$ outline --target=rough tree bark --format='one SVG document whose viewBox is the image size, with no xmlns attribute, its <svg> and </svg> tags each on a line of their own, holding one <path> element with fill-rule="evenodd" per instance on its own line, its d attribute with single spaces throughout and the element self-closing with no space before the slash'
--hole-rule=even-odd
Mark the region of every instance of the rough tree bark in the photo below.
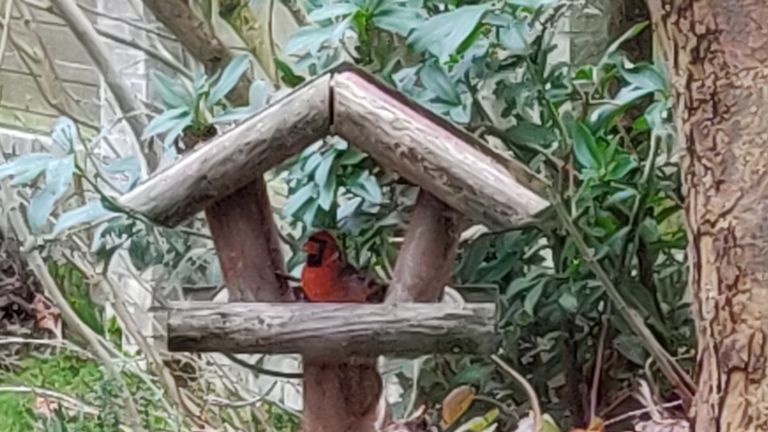
<svg viewBox="0 0 768 432">
<path fill-rule="evenodd" d="M 768 102 L 768 8 L 763 0 L 648 0 L 662 47 L 666 52 L 676 103 L 679 142 L 684 151 L 684 181 L 687 192 L 686 208 L 689 234 L 690 285 L 693 293 L 698 342 L 697 374 L 698 392 L 691 414 L 695 431 L 768 431 L 768 290 L 765 285 L 768 278 L 768 225 L 765 220 L 768 209 L 768 154 L 765 149 L 768 135 L 768 120 L 763 111 Z"/>
</svg>

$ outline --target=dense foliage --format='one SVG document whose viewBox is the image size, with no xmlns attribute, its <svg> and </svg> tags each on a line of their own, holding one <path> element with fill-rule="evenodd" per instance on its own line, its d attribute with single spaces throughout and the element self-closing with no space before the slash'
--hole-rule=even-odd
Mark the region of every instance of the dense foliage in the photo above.
<svg viewBox="0 0 768 432">
<path fill-rule="evenodd" d="M 362 66 L 424 106 L 466 128 L 498 150 L 521 161 L 550 184 L 549 197 L 566 211 L 546 213 L 539 221 L 500 233 L 474 227 L 464 234 L 453 280 L 454 284 L 499 286 L 502 294 L 500 325 L 504 335 L 503 358 L 530 379 L 547 411 L 562 425 L 583 425 L 590 419 L 590 402 L 605 416 L 628 395 L 637 378 L 658 379 L 640 336 L 633 332 L 605 295 L 606 286 L 595 275 L 595 265 L 608 275 L 624 299 L 637 311 L 659 341 L 674 357 L 689 359 L 692 349 L 691 319 L 686 301 L 685 233 L 681 220 L 681 194 L 665 68 L 655 60 L 633 63 L 621 52 L 621 42 L 638 34 L 645 24 L 636 25 L 591 65 L 574 65 L 558 60 L 556 24 L 567 14 L 569 5 L 552 0 L 510 0 L 499 2 L 416 0 L 306 0 L 309 23 L 299 29 L 285 45 L 278 66 L 284 86 L 294 86 L 345 59 Z M 67 237 L 85 223 L 92 225 L 90 252 L 99 258 L 104 273 L 118 252 L 124 249 L 139 271 L 155 267 L 168 290 L 161 296 L 178 297 L 222 282 L 212 245 L 198 219 L 174 231 L 158 227 L 116 206 L 113 197 L 135 186 L 141 175 L 135 158 L 105 159 L 94 152 L 102 137 L 82 141 L 73 122 L 62 120 L 54 129 L 55 152 L 24 155 L 0 167 L 0 177 L 13 176 L 15 185 L 30 185 L 34 190 L 25 214 L 33 231 Z M 413 187 L 337 138 L 328 138 L 285 163 L 274 175 L 287 186 L 287 198 L 280 212 L 291 229 L 282 236 L 294 248 L 310 231 L 322 227 L 338 228 L 353 262 L 373 268 L 386 279 L 397 255 L 390 237 L 402 234 L 416 192 Z M 406 393 L 394 409 L 400 415 L 421 401 L 433 406 L 458 385 L 471 384 L 481 396 L 468 415 L 486 413 L 491 406 L 501 406 L 500 423 L 511 424 L 528 411 L 524 394 L 485 358 L 437 358 L 421 359 L 417 369 L 400 362 L 397 375 Z M 248 67 L 243 57 L 238 57 L 219 75 L 209 78 L 199 74 L 182 86 L 163 74 L 155 77 L 166 110 L 153 121 L 146 134 L 164 136 L 167 149 L 183 135 L 207 133 L 208 127 L 240 119 L 264 105 L 268 98 L 263 82 L 254 82 L 250 107 L 230 107 L 223 97 Z M 79 316 L 102 335 L 109 327 L 88 315 L 89 308 L 77 308 Z M 295 271 L 303 256 L 297 253 L 290 257 L 290 268 Z M 591 402 L 590 389 L 598 384 L 600 398 Z"/>
</svg>

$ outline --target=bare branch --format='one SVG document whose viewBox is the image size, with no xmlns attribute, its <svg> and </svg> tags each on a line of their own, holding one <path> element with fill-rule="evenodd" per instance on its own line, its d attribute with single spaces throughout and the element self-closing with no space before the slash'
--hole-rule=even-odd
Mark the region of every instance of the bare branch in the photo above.
<svg viewBox="0 0 768 432">
<path fill-rule="evenodd" d="M 126 120 L 139 144 L 140 150 L 137 155 L 142 155 L 146 158 L 147 170 L 151 172 L 159 165 L 162 152 L 156 140 L 150 138 L 142 146 L 142 136 L 148 122 L 144 114 L 145 110 L 121 76 L 110 59 L 108 50 L 98 35 L 94 27 L 85 14 L 73 0 L 51 0 L 52 4 L 58 9 L 62 17 L 89 54 L 115 99 L 119 108 L 126 117 Z"/>
</svg>

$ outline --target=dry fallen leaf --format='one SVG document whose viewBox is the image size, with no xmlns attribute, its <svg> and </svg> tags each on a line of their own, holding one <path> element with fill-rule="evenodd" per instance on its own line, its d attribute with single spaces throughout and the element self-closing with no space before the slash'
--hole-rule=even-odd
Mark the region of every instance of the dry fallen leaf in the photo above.
<svg viewBox="0 0 768 432">
<path fill-rule="evenodd" d="M 587 429 L 577 428 L 572 429 L 568 432 L 605 432 L 605 428 L 604 421 L 599 417 L 595 417 L 590 423 Z"/>
<path fill-rule="evenodd" d="M 35 315 L 36 324 L 39 329 L 48 330 L 50 331 L 59 338 L 61 337 L 61 323 L 60 319 L 61 313 L 59 309 L 53 305 L 41 294 L 37 293 L 32 303 L 32 308 Z"/>
<path fill-rule="evenodd" d="M 475 391 L 471 386 L 465 385 L 456 388 L 449 393 L 444 399 L 442 403 L 441 424 L 442 428 L 446 428 L 452 424 L 464 414 L 469 408 L 474 400 Z"/>
<path fill-rule="evenodd" d="M 52 416 L 55 411 L 59 408 L 58 402 L 40 395 L 37 395 L 35 399 L 33 409 L 35 413 L 39 416 L 48 418 Z"/>
</svg>

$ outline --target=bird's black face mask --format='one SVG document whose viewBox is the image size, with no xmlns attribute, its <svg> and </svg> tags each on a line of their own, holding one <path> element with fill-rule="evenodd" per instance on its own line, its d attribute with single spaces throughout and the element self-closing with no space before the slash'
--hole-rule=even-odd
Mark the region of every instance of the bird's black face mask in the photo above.
<svg viewBox="0 0 768 432">
<path fill-rule="evenodd" d="M 319 267 L 322 263 L 322 259 L 327 243 L 325 240 L 315 239 L 308 240 L 317 245 L 317 249 L 313 252 L 309 254 L 307 258 L 306 265 L 313 267 Z"/>
</svg>

